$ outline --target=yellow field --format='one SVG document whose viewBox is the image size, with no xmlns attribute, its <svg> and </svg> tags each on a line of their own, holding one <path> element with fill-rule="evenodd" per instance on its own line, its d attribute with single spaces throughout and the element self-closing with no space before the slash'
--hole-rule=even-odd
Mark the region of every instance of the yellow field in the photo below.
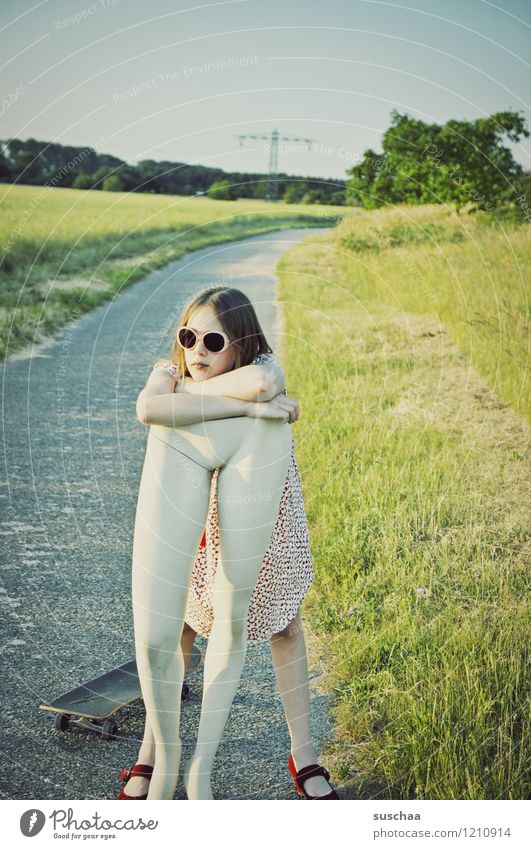
<svg viewBox="0 0 531 849">
<path fill-rule="evenodd" d="M 207 198 L 107 192 L 0 184 L 1 209 L 0 230 L 0 336 L 3 357 L 29 344 L 43 339 L 63 326 L 74 308 L 78 315 L 113 296 L 125 286 L 188 252 L 208 245 L 293 226 L 333 226 L 339 215 L 353 213 L 340 207 L 276 204 L 256 200 L 216 201 Z"/>
<path fill-rule="evenodd" d="M 281 217 L 288 213 L 308 215 L 345 215 L 345 208 L 326 206 L 290 205 L 279 202 L 274 204 L 258 200 L 216 201 L 203 196 L 196 197 L 137 193 L 108 192 L 21 185 L 0 184 L 0 203 L 3 211 L 0 226 L 0 246 L 6 242 L 18 223 L 26 215 L 30 217 L 24 223 L 22 236 L 26 238 L 74 240 L 92 235 L 107 236 L 110 230 L 117 235 L 128 234 L 135 230 L 177 228 L 182 231 L 190 227 L 203 227 L 215 222 L 230 221 L 235 215 Z M 353 211 L 348 207 L 346 214 Z"/>
</svg>

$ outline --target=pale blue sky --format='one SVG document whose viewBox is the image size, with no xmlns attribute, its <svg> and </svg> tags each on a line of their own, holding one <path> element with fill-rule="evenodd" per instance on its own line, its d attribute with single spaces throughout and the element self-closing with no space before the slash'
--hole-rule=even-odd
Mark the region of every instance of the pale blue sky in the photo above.
<svg viewBox="0 0 531 849">
<path fill-rule="evenodd" d="M 524 110 L 531 129 L 531 111 L 528 104 L 531 21 L 531 4 L 522 0 L 444 0 L 408 0 L 404 3 L 381 0 L 330 0 L 320 3 L 302 0 L 240 0 L 207 3 L 193 0 L 42 0 L 4 0 L 0 5 L 2 92 L 0 138 L 32 138 L 82 146 L 89 145 L 134 163 L 144 158 L 198 163 L 228 170 L 266 172 L 268 156 L 265 142 L 248 140 L 240 148 L 236 133 L 269 135 L 275 126 L 284 135 L 312 138 L 318 146 L 310 153 L 288 141 L 280 151 L 279 170 L 292 174 L 343 178 L 346 170 L 369 146 L 377 149 L 392 108 L 438 124 L 452 118 L 474 119 L 503 109 Z M 531 145 L 528 140 L 514 149 L 517 160 L 530 169 Z"/>
</svg>

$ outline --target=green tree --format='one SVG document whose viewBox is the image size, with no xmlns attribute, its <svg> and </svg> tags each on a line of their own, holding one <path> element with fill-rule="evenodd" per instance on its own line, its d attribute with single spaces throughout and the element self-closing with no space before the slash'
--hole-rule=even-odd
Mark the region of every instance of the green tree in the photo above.
<svg viewBox="0 0 531 849">
<path fill-rule="evenodd" d="M 93 185 L 95 189 L 102 189 L 102 185 L 105 179 L 110 175 L 113 170 L 112 166 L 100 166 L 95 171 L 92 176 L 93 181 Z"/>
<path fill-rule="evenodd" d="M 307 204 L 316 204 L 323 203 L 323 196 L 321 191 L 317 189 L 312 189 L 304 194 L 302 198 L 302 203 Z"/>
<path fill-rule="evenodd" d="M 507 196 L 507 191 L 514 191 L 515 182 L 522 173 L 522 168 L 514 159 L 512 152 L 504 143 L 505 139 L 515 142 L 529 135 L 524 117 L 516 112 L 500 112 L 486 118 L 473 121 L 448 121 L 445 125 L 429 124 L 394 111 L 391 115 L 391 126 L 384 134 L 382 141 L 383 153 L 366 150 L 362 161 L 347 172 L 351 178 L 347 185 L 354 198 L 365 208 L 375 208 L 387 203 L 409 203 L 413 204 L 451 202 L 459 209 L 470 202 L 474 208 L 495 209 Z"/>
<path fill-rule="evenodd" d="M 72 188 L 83 189 L 91 189 L 94 184 L 94 178 L 87 174 L 81 173 L 76 176 L 72 184 Z"/>
<path fill-rule="evenodd" d="M 346 195 L 345 191 L 336 191 L 332 192 L 327 202 L 333 205 L 345 206 L 346 202 Z"/>
<path fill-rule="evenodd" d="M 208 197 L 218 200 L 235 200 L 238 196 L 237 189 L 231 184 L 229 180 L 216 180 L 210 187 L 207 192 Z"/>
<path fill-rule="evenodd" d="M 102 190 L 107 191 L 124 191 L 126 190 L 124 182 L 119 174 L 111 174 L 104 179 L 102 185 Z"/>
<path fill-rule="evenodd" d="M 301 203 L 303 197 L 310 189 L 309 182 L 296 181 L 294 182 L 290 182 L 285 191 L 283 197 L 283 201 L 286 203 Z"/>
<path fill-rule="evenodd" d="M 264 178 L 261 180 L 257 180 L 254 187 L 254 191 L 253 196 L 258 199 L 265 199 L 267 182 Z"/>
<path fill-rule="evenodd" d="M 2 149 L 0 147 L 0 182 L 8 182 L 11 177 L 11 170 L 9 166 L 9 163 Z"/>
</svg>

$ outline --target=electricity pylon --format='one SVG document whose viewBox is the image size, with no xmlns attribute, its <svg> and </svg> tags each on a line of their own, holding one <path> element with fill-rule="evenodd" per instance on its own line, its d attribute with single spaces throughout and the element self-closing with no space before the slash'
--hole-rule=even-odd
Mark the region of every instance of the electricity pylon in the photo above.
<svg viewBox="0 0 531 849">
<path fill-rule="evenodd" d="M 277 200 L 278 149 L 278 144 L 279 140 L 284 141 L 301 142 L 305 144 L 307 150 L 311 150 L 313 139 L 291 136 L 279 136 L 279 132 L 276 129 L 272 131 L 271 136 L 254 134 L 241 134 L 237 135 L 241 147 L 243 143 L 243 139 L 265 140 L 270 142 L 270 151 L 269 166 L 266 187 L 266 199 L 274 201 Z"/>
</svg>

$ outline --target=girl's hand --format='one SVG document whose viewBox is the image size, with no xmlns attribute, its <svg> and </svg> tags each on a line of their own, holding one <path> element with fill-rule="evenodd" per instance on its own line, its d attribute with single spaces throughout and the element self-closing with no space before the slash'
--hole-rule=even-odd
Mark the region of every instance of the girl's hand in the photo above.
<svg viewBox="0 0 531 849">
<path fill-rule="evenodd" d="M 247 416 L 253 418 L 263 418 L 279 420 L 284 423 L 294 423 L 299 417 L 299 406 L 297 401 L 291 397 L 280 393 L 270 400 L 262 402 L 248 402 L 246 410 Z"/>
</svg>

